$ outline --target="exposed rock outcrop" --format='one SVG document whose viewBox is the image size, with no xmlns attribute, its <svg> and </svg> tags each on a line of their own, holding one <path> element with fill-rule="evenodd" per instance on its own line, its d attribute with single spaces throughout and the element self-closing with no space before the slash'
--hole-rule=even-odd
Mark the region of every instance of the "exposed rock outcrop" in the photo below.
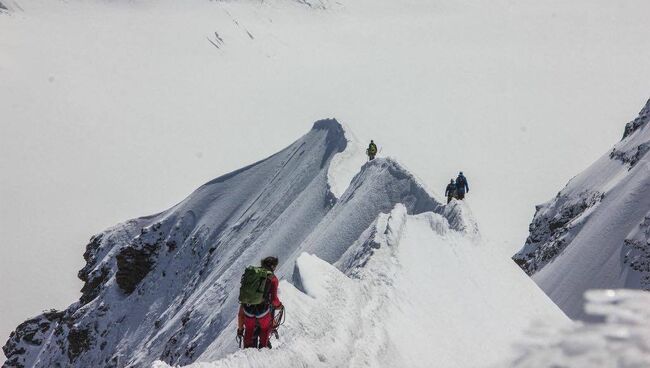
<svg viewBox="0 0 650 368">
<path fill-rule="evenodd" d="M 626 125 L 622 140 L 587 169 L 569 181 L 553 200 L 537 207 L 535 215 L 529 229 L 530 233 L 523 247 L 512 259 L 534 279 L 537 283 L 570 317 L 579 319 L 594 317 L 585 313 L 581 296 L 589 289 L 612 289 L 619 288 L 648 289 L 650 282 L 650 247 L 647 234 L 647 219 L 650 208 L 650 153 L 650 100 L 635 119 Z"/>
</svg>

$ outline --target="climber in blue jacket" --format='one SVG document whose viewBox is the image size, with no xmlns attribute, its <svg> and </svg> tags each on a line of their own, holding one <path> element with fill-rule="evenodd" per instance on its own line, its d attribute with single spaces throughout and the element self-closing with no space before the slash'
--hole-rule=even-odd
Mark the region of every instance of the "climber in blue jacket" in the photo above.
<svg viewBox="0 0 650 368">
<path fill-rule="evenodd" d="M 464 200 L 465 193 L 469 193 L 469 188 L 467 180 L 463 174 L 462 170 L 458 176 L 456 180 L 456 198 L 460 200 Z"/>
</svg>

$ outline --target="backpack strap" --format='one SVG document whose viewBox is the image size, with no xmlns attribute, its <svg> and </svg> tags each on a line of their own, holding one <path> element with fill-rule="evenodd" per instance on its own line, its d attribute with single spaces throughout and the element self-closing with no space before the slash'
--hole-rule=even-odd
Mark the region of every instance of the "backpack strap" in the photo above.
<svg viewBox="0 0 650 368">
<path fill-rule="evenodd" d="M 263 295 L 264 295 L 262 304 L 269 305 L 271 304 L 270 296 L 271 288 L 273 273 L 270 273 L 267 277 Z"/>
</svg>

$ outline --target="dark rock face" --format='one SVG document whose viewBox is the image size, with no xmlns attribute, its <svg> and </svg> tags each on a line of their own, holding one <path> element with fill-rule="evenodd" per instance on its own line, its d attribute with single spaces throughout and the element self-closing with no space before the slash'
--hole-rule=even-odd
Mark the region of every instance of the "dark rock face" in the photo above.
<svg viewBox="0 0 650 368">
<path fill-rule="evenodd" d="M 533 221 L 529 227 L 530 233 L 522 250 L 511 258 L 530 276 L 557 256 L 573 238 L 586 219 L 579 219 L 587 210 L 600 202 L 604 197 L 604 193 L 584 191 L 576 198 L 571 198 L 558 194 L 551 206 L 538 206 Z"/>
<path fill-rule="evenodd" d="M 68 344 L 67 354 L 69 359 L 71 363 L 81 354 L 89 349 L 91 345 L 91 339 L 89 331 L 87 329 L 73 328 L 68 332 L 67 338 Z"/>
<path fill-rule="evenodd" d="M 86 245 L 86 249 L 83 255 L 84 260 L 86 261 L 86 266 L 78 272 L 78 276 L 82 281 L 87 282 L 89 278 L 88 276 L 92 269 L 96 266 L 97 262 L 97 253 L 101 246 L 101 243 L 103 238 L 103 234 L 99 234 L 91 237 L 90 242 Z"/>
<path fill-rule="evenodd" d="M 639 129 L 647 124 L 650 119 L 650 101 L 649 99 L 645 106 L 640 112 L 638 117 L 632 121 L 626 124 L 624 131 L 622 140 L 626 138 Z"/>
<path fill-rule="evenodd" d="M 93 300 L 99 295 L 101 290 L 101 286 L 108 280 L 110 272 L 108 268 L 104 267 L 99 272 L 95 272 L 89 275 L 88 276 L 86 283 L 81 290 L 82 294 L 80 301 L 83 305 L 87 304 Z"/>
<path fill-rule="evenodd" d="M 650 151 L 650 141 L 639 145 L 634 149 L 626 151 L 621 151 L 614 148 L 610 154 L 610 158 L 620 161 L 629 166 L 629 170 L 630 169 L 635 166 L 648 151 Z"/>
<path fill-rule="evenodd" d="M 155 245 L 147 245 L 140 250 L 132 246 L 128 246 L 120 251 L 116 258 L 118 269 L 116 273 L 116 280 L 118 285 L 125 293 L 130 294 L 134 291 L 137 286 L 146 276 L 151 270 L 154 263 L 152 256 L 157 248 Z"/>
<path fill-rule="evenodd" d="M 17 368 L 25 367 L 25 360 L 26 346 L 38 348 L 43 342 L 59 322 L 63 319 L 64 313 L 52 309 L 37 317 L 24 322 L 17 327 L 11 334 L 8 341 L 3 347 L 3 351 L 7 359 L 2 368 L 19 367 Z"/>
<path fill-rule="evenodd" d="M 628 235 L 624 241 L 624 255 L 623 262 L 635 271 L 640 273 L 641 284 L 644 289 L 650 291 L 650 211 L 645 217 L 643 222 L 641 222 L 637 228 Z"/>
<path fill-rule="evenodd" d="M 85 267 L 78 272 L 78 278 L 85 283 L 81 290 L 82 294 L 79 301 L 84 305 L 88 303 L 97 297 L 101 291 L 101 287 L 109 277 L 109 270 L 107 267 L 103 267 L 100 271 L 94 271 L 98 261 L 97 257 L 103 237 L 102 233 L 91 238 L 89 243 L 83 256 L 86 263 Z"/>
<path fill-rule="evenodd" d="M 635 138 L 634 133 L 644 128 L 650 120 L 650 101 L 650 99 L 639 113 L 638 117 L 632 121 L 626 124 L 624 131 L 623 138 L 620 144 L 614 147 L 610 154 L 611 159 L 620 161 L 626 165 L 631 169 L 650 151 L 650 141 L 643 142 L 642 139 Z"/>
</svg>

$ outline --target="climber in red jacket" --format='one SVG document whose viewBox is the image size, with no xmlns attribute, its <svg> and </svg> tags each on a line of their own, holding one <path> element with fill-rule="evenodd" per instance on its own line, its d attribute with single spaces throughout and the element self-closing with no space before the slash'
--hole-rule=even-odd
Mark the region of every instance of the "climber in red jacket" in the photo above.
<svg viewBox="0 0 650 368">
<path fill-rule="evenodd" d="M 279 282 L 277 278 L 273 273 L 279 263 L 277 257 L 265 257 L 261 263 L 261 268 L 270 272 L 264 288 L 264 297 L 262 303 L 256 304 L 241 304 L 239 309 L 238 318 L 238 336 L 243 336 L 244 348 L 258 348 L 271 347 L 269 336 L 275 327 L 274 324 L 274 316 L 276 311 L 280 310 L 284 307 L 277 296 Z"/>
</svg>

